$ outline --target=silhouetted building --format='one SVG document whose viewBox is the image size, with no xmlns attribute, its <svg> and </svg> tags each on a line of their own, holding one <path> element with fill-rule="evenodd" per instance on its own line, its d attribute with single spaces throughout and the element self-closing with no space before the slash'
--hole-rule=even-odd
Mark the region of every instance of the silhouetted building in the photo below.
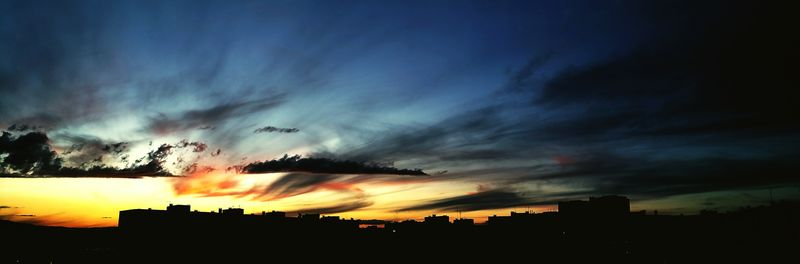
<svg viewBox="0 0 800 264">
<path fill-rule="evenodd" d="M 278 211 L 264 212 L 262 210 L 262 216 L 265 218 L 273 220 L 285 220 L 286 216 L 286 214 L 287 213 Z"/>
<path fill-rule="evenodd" d="M 167 212 L 173 213 L 184 214 L 188 214 L 190 211 L 190 205 L 177 205 L 169 204 L 167 208 Z"/>
<path fill-rule="evenodd" d="M 567 217 L 578 216 L 624 216 L 630 214 L 630 202 L 628 198 L 622 196 L 610 195 L 612 196 L 590 197 L 588 201 L 579 200 L 571 201 L 563 201 L 558 203 L 558 212 L 562 215 Z"/>
<path fill-rule="evenodd" d="M 333 223 L 341 221 L 339 216 L 324 216 L 321 218 L 321 222 L 326 223 Z"/>
<path fill-rule="evenodd" d="M 241 208 L 229 208 L 228 209 L 224 209 L 220 212 L 224 215 L 229 216 L 240 216 L 244 215 L 244 210 Z"/>
<path fill-rule="evenodd" d="M 522 212 L 520 213 L 512 211 L 510 214 L 512 221 L 527 221 L 533 218 L 535 215 L 534 213 L 526 211 L 527 212 Z"/>
<path fill-rule="evenodd" d="M 432 216 L 427 216 L 425 217 L 425 221 L 422 222 L 426 224 L 427 225 L 443 225 L 450 224 L 450 217 L 445 215 L 430 215 Z"/>
<path fill-rule="evenodd" d="M 647 215 L 647 214 L 646 210 L 639 210 L 641 211 L 631 212 L 628 214 L 630 215 L 643 216 Z"/>
<path fill-rule="evenodd" d="M 202 263 L 213 252 L 257 252 L 267 247 L 280 254 L 293 254 L 300 244 L 303 250 L 310 248 L 322 252 L 331 248 L 330 253 L 365 248 L 382 256 L 393 252 L 431 254 L 447 251 L 498 255 L 536 249 L 558 258 L 555 262 L 663 262 L 687 259 L 712 262 L 727 261 L 780 262 L 763 257 L 783 253 L 782 259 L 791 258 L 795 245 L 785 241 L 795 241 L 800 233 L 797 223 L 800 218 L 800 202 L 776 202 L 767 206 L 745 207 L 735 211 L 720 212 L 706 211 L 698 215 L 647 215 L 643 210 L 618 217 L 626 206 L 625 199 L 612 198 L 605 201 L 595 198 L 578 204 L 590 208 L 577 213 L 607 210 L 606 216 L 569 218 L 555 212 L 534 213 L 528 212 L 489 217 L 489 225 L 475 225 L 471 219 L 456 219 L 449 225 L 447 216 L 429 216 L 423 221 L 388 222 L 380 220 L 357 220 L 313 214 L 287 218 L 283 212 L 242 215 L 240 210 L 205 212 L 191 211 L 188 205 L 172 205 L 163 210 L 139 209 L 120 211 L 119 228 L 80 228 L 42 227 L 0 220 L 0 231 L 14 243 L 8 243 L 10 255 L 25 249 L 24 254 L 0 262 L 15 262 L 19 259 L 58 260 L 63 256 L 68 260 L 78 261 L 87 256 L 103 257 L 102 261 L 86 262 L 113 263 L 120 259 L 147 262 L 155 257 L 170 256 L 182 260 L 195 255 Z M 243 254 L 256 260 L 263 261 L 263 254 Z M 235 254 L 221 254 L 229 262 L 249 262 L 230 260 Z M 573 256 L 588 258 L 574 261 Z M 317 224 L 300 223 L 304 219 Z M 480 243 L 467 243 L 463 241 L 484 241 Z M 692 259 L 699 254 L 707 258 Z M 570 213 L 569 205 L 561 208 Z M 309 243 L 309 241 L 326 241 L 322 243 Z M 365 225 L 363 229 L 358 229 L 358 224 Z M 376 228 L 385 223 L 385 228 Z M 255 244 L 252 238 L 259 238 Z M 754 251 L 759 254 L 749 256 Z"/>
<path fill-rule="evenodd" d="M 594 213 L 603 215 L 616 216 L 623 216 L 629 214 L 630 210 L 630 203 L 629 199 L 623 196 L 611 195 L 610 196 L 594 197 L 590 197 L 589 202 L 590 206 L 594 212 Z"/>
<path fill-rule="evenodd" d="M 487 220 L 487 224 L 492 225 L 500 225 L 507 224 L 511 222 L 511 217 L 509 216 L 503 216 L 491 215 L 493 216 L 489 216 Z"/>
<path fill-rule="evenodd" d="M 316 213 L 312 214 L 300 214 L 298 215 L 298 219 L 303 223 L 316 223 L 320 222 L 320 214 Z"/>
<path fill-rule="evenodd" d="M 427 224 L 449 224 L 449 216 L 445 215 L 440 215 L 438 216 L 434 214 L 435 215 L 428 216 L 424 218 L 424 223 Z"/>
<path fill-rule="evenodd" d="M 579 215 L 588 214 L 590 210 L 589 202 L 581 200 L 576 200 L 572 201 L 562 201 L 558 202 L 558 212 L 562 215 Z"/>
<path fill-rule="evenodd" d="M 449 216 L 445 215 L 438 215 L 438 216 L 434 214 L 435 215 L 428 216 L 424 218 L 424 223 L 443 224 L 449 224 Z"/>
<path fill-rule="evenodd" d="M 132 209 L 130 210 L 126 210 L 120 211 L 119 217 L 119 221 L 118 225 L 120 229 L 139 228 L 146 228 L 152 226 L 157 226 L 161 220 L 163 222 L 167 215 L 168 211 L 164 210 L 140 209 Z"/>
<path fill-rule="evenodd" d="M 474 225 L 474 219 L 460 218 L 459 219 L 455 219 L 453 222 L 454 225 L 459 226 L 470 226 Z"/>
</svg>

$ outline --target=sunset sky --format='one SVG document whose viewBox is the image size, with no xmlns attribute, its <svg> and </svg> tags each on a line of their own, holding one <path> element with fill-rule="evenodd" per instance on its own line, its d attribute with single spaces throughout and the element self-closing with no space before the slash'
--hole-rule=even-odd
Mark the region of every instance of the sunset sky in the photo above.
<svg viewBox="0 0 800 264">
<path fill-rule="evenodd" d="M 61 226 L 116 226 L 119 209 L 164 208 L 169 203 L 189 204 L 201 211 L 240 206 L 248 213 L 276 210 L 292 213 L 315 212 L 364 219 L 405 220 L 436 213 L 475 218 L 481 223 L 488 215 L 528 210 L 539 212 L 553 210 L 557 201 L 613 194 L 629 196 L 633 210 L 647 209 L 676 214 L 769 203 L 771 199 L 800 199 L 800 103 L 796 66 L 799 42 L 787 38 L 794 33 L 792 14 L 767 4 L 697 1 L 0 1 L 0 198 L 0 219 Z M 322 162 L 322 168 L 305 166 L 306 162 Z"/>
</svg>

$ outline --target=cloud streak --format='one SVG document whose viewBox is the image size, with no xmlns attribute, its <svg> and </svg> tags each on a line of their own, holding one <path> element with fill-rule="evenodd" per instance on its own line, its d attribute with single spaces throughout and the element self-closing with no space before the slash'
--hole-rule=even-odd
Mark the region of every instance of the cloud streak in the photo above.
<svg viewBox="0 0 800 264">
<path fill-rule="evenodd" d="M 208 129 L 218 126 L 229 119 L 277 107 L 284 102 L 284 96 L 279 94 L 271 97 L 257 100 L 224 103 L 206 108 L 189 110 L 170 115 L 167 115 L 162 113 L 155 117 L 151 118 L 147 127 L 152 132 L 159 135 L 164 135 L 187 130 L 198 129 Z"/>
<path fill-rule="evenodd" d="M 360 209 L 368 207 L 373 205 L 374 203 L 370 201 L 362 199 L 357 200 L 328 206 L 318 207 L 303 208 L 298 210 L 294 210 L 293 213 L 304 214 L 312 213 L 321 214 L 331 214 L 356 211 Z"/>
<path fill-rule="evenodd" d="M 259 128 L 258 128 L 254 130 L 254 133 L 258 134 L 259 133 L 296 133 L 300 131 L 299 129 L 295 128 L 280 128 L 272 126 L 267 126 Z"/>
<path fill-rule="evenodd" d="M 500 209 L 534 204 L 530 200 L 514 192 L 503 190 L 488 190 L 475 193 L 441 199 L 432 201 L 418 205 L 403 208 L 397 211 L 403 212 L 414 211 L 430 210 L 451 212 L 460 211 L 473 211 L 493 209 Z"/>
<path fill-rule="evenodd" d="M 302 157 L 298 155 L 292 156 L 285 155 L 283 158 L 251 163 L 243 166 L 242 172 L 247 173 L 295 172 L 321 173 L 336 174 L 385 174 L 408 175 L 425 176 L 428 175 L 419 169 L 399 169 L 392 167 L 379 164 L 370 164 L 362 162 L 333 160 L 326 158 Z"/>
</svg>

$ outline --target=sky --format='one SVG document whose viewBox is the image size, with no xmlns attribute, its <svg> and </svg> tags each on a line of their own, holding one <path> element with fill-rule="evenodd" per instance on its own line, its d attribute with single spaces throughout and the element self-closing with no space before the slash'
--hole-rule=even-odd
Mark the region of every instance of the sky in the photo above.
<svg viewBox="0 0 800 264">
<path fill-rule="evenodd" d="M 184 203 L 204 212 L 234 206 L 251 213 L 279 210 L 295 214 L 312 212 L 357 218 L 393 220 L 418 219 L 433 212 L 481 219 L 513 210 L 553 211 L 557 201 L 615 194 L 630 197 L 633 209 L 677 214 L 769 203 L 770 199 L 800 199 L 800 126 L 796 39 L 791 37 L 796 18 L 785 4 L 748 1 L 40 1 L 0 1 L 0 219 L 51 225 L 78 226 L 114 226 L 119 209 L 163 208 L 169 203 Z"/>
</svg>

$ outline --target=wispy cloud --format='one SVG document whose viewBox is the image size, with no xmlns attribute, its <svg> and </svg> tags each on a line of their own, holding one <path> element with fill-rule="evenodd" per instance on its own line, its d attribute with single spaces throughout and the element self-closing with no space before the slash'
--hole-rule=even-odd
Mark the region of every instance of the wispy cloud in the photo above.
<svg viewBox="0 0 800 264">
<path fill-rule="evenodd" d="M 254 133 L 296 133 L 300 131 L 299 129 L 295 128 L 280 128 L 272 126 L 267 126 L 259 128 L 258 128 L 254 130 Z"/>
<path fill-rule="evenodd" d="M 147 128 L 157 134 L 164 135 L 172 133 L 194 129 L 204 129 L 217 126 L 229 119 L 256 112 L 262 111 L 279 106 L 284 102 L 283 95 L 276 95 L 271 97 L 258 100 L 230 102 L 221 104 L 207 108 L 191 110 L 169 115 L 163 113 L 150 119 Z"/>
<path fill-rule="evenodd" d="M 499 209 L 512 207 L 529 205 L 533 204 L 530 200 L 512 191 L 500 190 L 486 190 L 480 192 L 436 200 L 400 209 L 399 211 L 411 211 L 430 210 L 454 212 L 457 211 L 472 211 L 492 209 Z"/>
</svg>

